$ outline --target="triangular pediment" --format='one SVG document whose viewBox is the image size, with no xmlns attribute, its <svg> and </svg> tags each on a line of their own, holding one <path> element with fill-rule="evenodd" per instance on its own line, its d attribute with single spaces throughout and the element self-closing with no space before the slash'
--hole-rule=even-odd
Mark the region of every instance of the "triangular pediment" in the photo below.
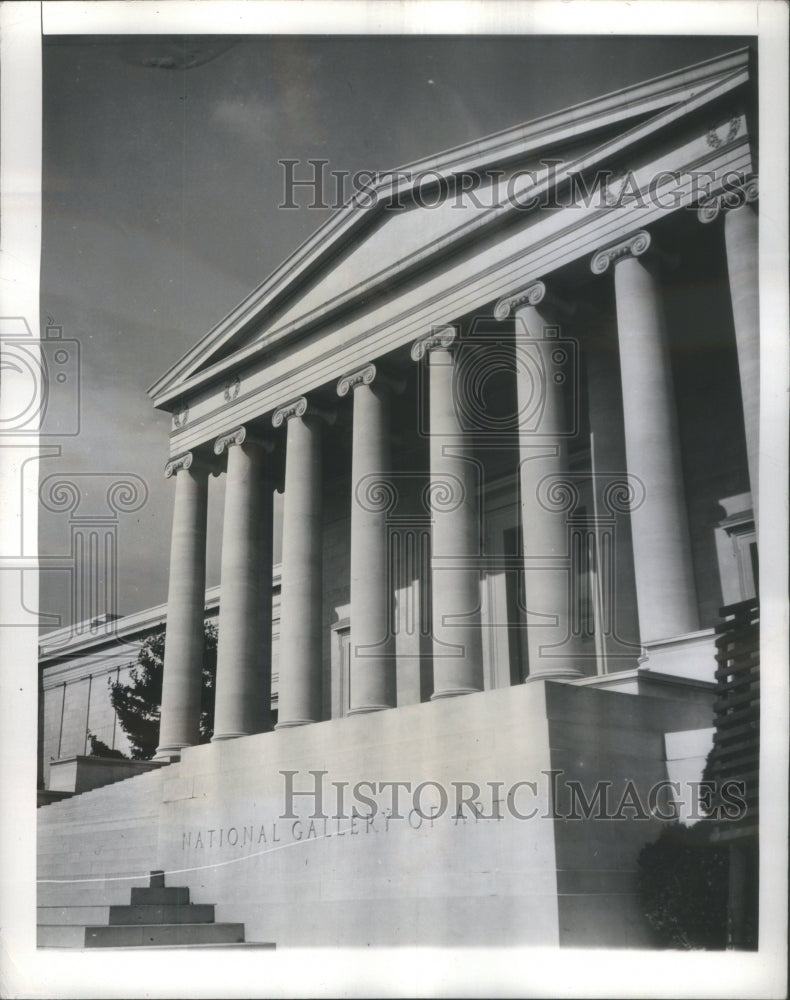
<svg viewBox="0 0 790 1000">
<path fill-rule="evenodd" d="M 412 274 L 436 265 L 470 240 L 488 238 L 511 213 L 528 211 L 529 199 L 544 199 L 587 171 L 623 161 L 628 152 L 739 87 L 748 80 L 749 52 L 744 49 L 588 102 L 392 171 L 339 209 L 318 231 L 148 390 L 157 405 L 171 410 L 181 398 L 281 344 L 383 293 Z"/>
</svg>

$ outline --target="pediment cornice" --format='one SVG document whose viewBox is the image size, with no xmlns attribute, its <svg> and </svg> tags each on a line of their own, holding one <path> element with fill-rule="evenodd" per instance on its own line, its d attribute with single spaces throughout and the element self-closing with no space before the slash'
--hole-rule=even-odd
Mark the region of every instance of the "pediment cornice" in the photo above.
<svg viewBox="0 0 790 1000">
<path fill-rule="evenodd" d="M 749 51 L 745 49 L 582 104 L 402 168 L 374 186 L 375 202 L 369 206 L 350 200 L 268 278 L 148 390 L 157 406 L 172 410 L 180 399 L 224 377 L 229 371 L 257 360 L 286 341 L 306 334 L 396 281 L 401 281 L 508 221 L 517 212 L 524 213 L 522 198 L 528 184 L 530 197 L 540 199 L 553 187 L 613 159 L 747 82 Z M 318 306 L 278 326 L 276 321 L 266 330 L 266 319 L 282 300 L 325 269 L 341 246 L 347 246 L 362 225 L 366 229 L 394 198 L 404 199 L 412 188 L 401 176 L 430 172 L 452 181 L 465 173 L 490 171 L 498 164 L 544 154 L 569 141 L 581 139 L 622 120 L 623 132 L 553 170 L 513 186 L 512 199 L 492 205 L 452 228 L 418 250 L 326 300 Z M 265 332 L 244 343 L 252 328 L 263 326 Z"/>
</svg>

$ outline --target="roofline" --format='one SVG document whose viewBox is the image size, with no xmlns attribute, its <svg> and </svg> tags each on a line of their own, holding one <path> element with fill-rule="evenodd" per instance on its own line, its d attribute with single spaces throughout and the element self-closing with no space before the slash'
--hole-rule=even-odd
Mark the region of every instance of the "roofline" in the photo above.
<svg viewBox="0 0 790 1000">
<path fill-rule="evenodd" d="M 166 624 L 168 604 L 166 602 L 107 622 L 101 631 L 90 632 L 90 619 L 46 633 L 39 641 L 39 663 L 45 665 L 82 653 L 122 643 Z M 205 590 L 205 608 L 207 612 L 217 610 L 220 605 L 221 585 L 215 585 Z M 282 567 L 277 563 L 273 568 L 273 589 L 280 585 Z"/>
<path fill-rule="evenodd" d="M 601 127 L 600 115 L 636 101 L 647 103 L 651 97 L 661 97 L 659 104 L 665 107 L 681 100 L 676 93 L 697 83 L 704 87 L 712 78 L 749 67 L 750 47 L 742 48 L 583 102 L 385 172 L 368 188 L 365 197 L 373 201 L 370 205 L 360 204 L 359 194 L 353 195 L 276 268 L 268 277 L 240 302 L 147 390 L 155 405 L 163 407 L 178 400 L 183 393 L 173 385 L 177 377 L 190 369 L 190 362 L 204 354 L 206 347 L 220 347 L 242 333 L 266 308 L 305 278 L 313 266 L 319 265 L 328 248 L 342 236 L 347 240 L 357 227 L 370 221 L 371 213 L 383 211 L 385 199 L 397 197 L 415 189 L 415 181 L 397 177 L 399 172 L 433 173 L 443 180 L 473 170 L 482 172 L 494 162 L 512 160 L 589 132 Z M 558 136 L 563 127 L 571 129 L 570 133 Z"/>
</svg>

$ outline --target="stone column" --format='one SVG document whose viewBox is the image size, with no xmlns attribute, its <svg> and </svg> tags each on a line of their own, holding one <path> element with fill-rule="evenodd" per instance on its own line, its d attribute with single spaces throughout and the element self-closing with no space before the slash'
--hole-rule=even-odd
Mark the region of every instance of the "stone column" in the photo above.
<svg viewBox="0 0 790 1000">
<path fill-rule="evenodd" d="M 548 327 L 556 331 L 556 323 L 545 312 L 546 286 L 538 280 L 519 293 L 496 302 L 495 316 L 501 320 L 515 313 L 515 362 L 519 427 L 519 476 L 522 538 L 525 561 L 525 589 L 528 614 L 527 637 L 530 680 L 583 677 L 578 637 L 573 636 L 571 613 L 572 572 L 567 504 L 547 501 L 559 491 L 565 501 L 567 492 L 576 488 L 564 479 L 567 475 L 567 426 L 564 414 L 564 369 L 568 369 L 567 346 L 544 334 Z"/>
<path fill-rule="evenodd" d="M 206 567 L 206 541 L 208 468 L 196 460 L 191 452 L 167 462 L 164 475 L 169 478 L 175 476 L 175 498 L 172 533 L 159 745 L 154 760 L 179 760 L 182 748 L 198 743 L 203 659 Z"/>
<path fill-rule="evenodd" d="M 607 660 L 607 672 L 631 669 L 636 666 L 641 650 L 634 569 L 630 509 L 639 498 L 629 503 L 627 479 L 623 476 L 627 468 L 617 336 L 615 330 L 595 328 L 606 321 L 600 316 L 585 325 L 585 368 L 589 415 L 591 460 L 596 516 L 600 519 L 597 529 L 600 555 L 599 578 L 605 585 L 607 554 L 603 549 L 607 520 L 614 532 L 608 564 L 612 577 L 610 586 L 605 588 L 603 598 L 606 625 L 603 638 Z M 619 507 L 611 492 L 618 482 L 624 485 L 623 502 Z"/>
<path fill-rule="evenodd" d="M 758 177 L 752 177 L 737 189 L 728 191 L 704 202 L 699 208 L 698 217 L 704 224 L 713 221 L 724 210 L 724 231 L 737 353 L 738 357 L 748 464 L 755 521 L 758 516 L 759 466 L 759 391 L 760 387 L 759 356 L 759 297 L 758 221 L 756 209 L 758 196 Z"/>
<path fill-rule="evenodd" d="M 643 643 L 697 631 L 699 624 L 684 488 L 677 415 L 667 336 L 663 320 L 660 287 L 657 280 L 640 259 L 650 246 L 651 236 L 644 229 L 592 256 L 591 271 L 601 275 L 613 264 L 621 372 L 626 453 L 629 475 L 638 477 L 645 489 L 645 501 L 631 513 L 635 573 L 640 632 Z"/>
<path fill-rule="evenodd" d="M 350 715 L 395 707 L 397 703 L 395 647 L 390 615 L 393 598 L 387 544 L 387 513 L 391 506 L 393 488 L 386 478 L 391 471 L 390 385 L 372 363 L 339 379 L 337 387 L 339 397 L 353 392 L 353 424 L 351 498 L 350 590 L 351 618 L 349 685 Z"/>
<path fill-rule="evenodd" d="M 483 690 L 482 638 L 480 628 L 480 571 L 474 564 L 481 554 L 478 485 L 475 468 L 460 425 L 455 404 L 453 382 L 454 360 L 451 348 L 457 336 L 456 328 L 449 326 L 434 329 L 432 334 L 415 342 L 410 353 L 415 362 L 428 355 L 429 377 L 430 482 L 428 496 L 432 519 L 431 537 L 434 700 Z"/>
<path fill-rule="evenodd" d="M 218 456 L 227 450 L 227 475 L 222 542 L 220 613 L 219 618 L 214 736 L 212 740 L 217 741 L 269 730 L 271 726 L 271 638 L 273 518 L 273 485 L 266 461 L 266 452 L 271 450 L 271 444 L 253 439 L 246 427 L 242 427 L 217 439 L 213 449 Z"/>
<path fill-rule="evenodd" d="M 282 561 L 278 729 L 319 721 L 322 716 L 322 441 L 321 415 L 303 396 L 275 411 L 272 421 L 275 428 L 287 422 L 286 455 L 282 547 Z"/>
</svg>

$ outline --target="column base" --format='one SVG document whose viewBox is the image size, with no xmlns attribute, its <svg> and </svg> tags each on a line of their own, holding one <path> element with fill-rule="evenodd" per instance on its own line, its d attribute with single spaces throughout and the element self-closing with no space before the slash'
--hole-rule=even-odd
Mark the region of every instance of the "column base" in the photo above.
<svg viewBox="0 0 790 1000">
<path fill-rule="evenodd" d="M 363 706 L 350 709 L 346 714 L 346 717 L 357 715 L 366 714 L 381 711 L 390 710 L 397 706 L 385 705 L 372 705 L 370 706 Z"/>
<path fill-rule="evenodd" d="M 172 763 L 179 762 L 181 758 L 181 751 L 190 747 L 192 744 L 178 744 L 166 746 L 158 747 L 153 759 L 155 761 L 160 761 L 168 763 Z"/>
<path fill-rule="evenodd" d="M 314 724 L 321 720 L 307 719 L 302 720 L 290 720 L 277 723 L 274 728 L 275 731 L 282 729 L 292 728 L 301 726 Z"/>
<path fill-rule="evenodd" d="M 470 688 L 462 688 L 448 689 L 433 693 L 430 700 L 432 701 L 469 694 L 478 693 L 483 689 L 468 687 Z"/>
<path fill-rule="evenodd" d="M 531 675 L 524 679 L 523 683 L 526 684 L 543 680 L 568 681 L 583 679 L 586 675 L 576 670 L 559 668 L 556 670 L 541 672 Z"/>
<path fill-rule="evenodd" d="M 211 742 L 218 742 L 235 739 L 253 734 L 244 732 L 243 732 L 239 732 L 235 733 L 216 734 L 211 737 Z"/>
</svg>

